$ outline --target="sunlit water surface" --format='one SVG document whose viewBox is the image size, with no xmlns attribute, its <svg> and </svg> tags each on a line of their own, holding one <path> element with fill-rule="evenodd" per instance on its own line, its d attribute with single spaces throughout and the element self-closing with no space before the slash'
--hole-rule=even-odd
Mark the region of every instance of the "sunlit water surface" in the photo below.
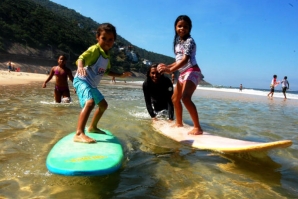
<svg viewBox="0 0 298 199">
<path fill-rule="evenodd" d="M 149 116 L 146 110 L 140 85 L 101 84 L 99 87 L 109 104 L 108 108 L 98 126 L 108 129 L 118 137 L 123 145 L 125 158 L 122 168 L 111 175 L 94 177 L 71 177 L 52 174 L 47 170 L 45 163 L 47 155 L 55 143 L 60 139 L 75 130 L 80 109 L 76 95 L 72 94 L 73 104 L 53 104 L 53 84 L 49 84 L 47 89 L 42 89 L 40 83 L 33 83 L 28 85 L 1 86 L 0 105 L 0 198 L 154 198 L 298 198 L 298 100 L 267 99 L 267 97 L 201 90 L 197 90 L 193 98 L 198 110 L 202 126 L 205 131 L 222 136 L 246 140 L 267 142 L 288 139 L 293 140 L 293 144 L 290 148 L 273 150 L 268 152 L 233 154 L 222 154 L 209 151 L 195 150 L 166 138 L 153 130 Z M 184 122 L 192 124 L 188 113 L 184 110 Z"/>
</svg>

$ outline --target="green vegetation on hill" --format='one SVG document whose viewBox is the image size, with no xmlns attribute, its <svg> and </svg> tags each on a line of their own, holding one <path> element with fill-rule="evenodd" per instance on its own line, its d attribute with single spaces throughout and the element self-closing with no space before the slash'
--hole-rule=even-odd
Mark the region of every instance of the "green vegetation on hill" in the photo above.
<svg viewBox="0 0 298 199">
<path fill-rule="evenodd" d="M 26 50 L 27 62 L 34 61 L 38 56 L 39 60 L 49 58 L 48 54 L 43 52 L 51 51 L 51 57 L 56 57 L 62 53 L 70 56 L 72 65 L 70 67 L 76 68 L 75 61 L 79 55 L 83 52 L 91 45 L 96 43 L 95 32 L 99 24 L 90 18 L 85 17 L 73 10 L 47 0 L 0 0 L 0 53 L 7 54 L 9 49 L 13 46 L 22 46 L 26 45 Z M 111 62 L 112 70 L 120 72 L 127 71 L 132 71 L 146 73 L 148 67 L 142 61 L 145 59 L 155 63 L 163 62 L 167 64 L 174 63 L 175 58 L 148 51 L 139 47 L 135 46 L 125 39 L 118 35 L 114 46 L 111 50 Z M 133 61 L 127 54 L 127 52 L 118 49 L 123 47 L 131 47 L 138 58 L 137 62 Z M 206 85 L 210 84 L 202 80 L 201 84 Z M 27 47 L 34 50 L 27 53 Z M 18 53 L 23 55 L 24 60 L 24 53 Z"/>
<path fill-rule="evenodd" d="M 0 34 L 0 53 L 7 53 L 7 49 L 14 43 L 24 44 L 26 41 L 26 46 L 40 50 L 40 51 L 51 48 L 51 51 L 56 55 L 62 51 L 67 55 L 71 55 L 72 64 L 76 58 L 91 45 L 96 43 L 95 36 L 95 31 L 99 24 L 90 18 L 85 17 L 73 10 L 47 0 L 19 0 L 15 1 L 9 0 L 0 0 L 0 25 L 1 29 Z M 127 70 L 133 70 L 144 73 L 148 68 L 141 61 L 145 59 L 155 62 L 171 63 L 174 62 L 174 58 L 151 52 L 149 52 L 132 44 L 120 36 L 118 36 L 112 51 L 112 56 L 111 65 L 120 71 Z M 133 46 L 133 49 L 139 59 L 137 63 L 131 61 L 125 52 L 119 51 L 119 47 L 124 47 L 126 46 Z"/>
</svg>

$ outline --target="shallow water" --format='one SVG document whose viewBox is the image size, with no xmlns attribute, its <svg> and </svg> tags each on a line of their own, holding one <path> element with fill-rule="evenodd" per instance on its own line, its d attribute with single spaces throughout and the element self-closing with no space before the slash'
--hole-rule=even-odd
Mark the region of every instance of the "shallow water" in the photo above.
<svg viewBox="0 0 298 199">
<path fill-rule="evenodd" d="M 28 85 L 1 86 L 0 101 L 0 198 L 154 198 L 298 198 L 298 192 L 298 100 L 269 99 L 262 96 L 246 95 L 213 91 L 197 90 L 193 98 L 198 110 L 202 126 L 205 131 L 227 137 L 255 141 L 273 141 L 285 139 L 293 139 L 293 145 L 285 149 L 272 150 L 268 152 L 233 154 L 228 155 L 209 151 L 195 150 L 164 137 L 152 129 L 149 116 L 146 110 L 140 85 L 121 85 L 103 84 L 99 86 L 109 104 L 108 109 L 99 123 L 99 127 L 108 129 L 119 138 L 124 148 L 125 160 L 121 169 L 114 174 L 96 177 L 69 177 L 52 174 L 46 169 L 45 160 L 50 150 L 57 141 L 75 130 L 80 109 L 77 98 L 72 92 L 73 104 L 53 104 L 53 84 L 49 84 L 46 89 L 42 89 L 40 83 L 33 83 Z M 184 122 L 191 124 L 188 113 L 184 110 Z"/>
</svg>

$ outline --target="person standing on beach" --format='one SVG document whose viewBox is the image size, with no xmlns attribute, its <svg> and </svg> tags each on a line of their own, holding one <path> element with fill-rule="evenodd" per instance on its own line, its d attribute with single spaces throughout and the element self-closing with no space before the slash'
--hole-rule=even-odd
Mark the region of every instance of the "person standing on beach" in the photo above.
<svg viewBox="0 0 298 199">
<path fill-rule="evenodd" d="M 7 65 L 8 67 L 8 72 L 12 71 L 12 65 L 11 61 L 8 61 Z"/>
<path fill-rule="evenodd" d="M 277 75 L 273 75 L 273 78 L 270 85 L 270 93 L 266 96 L 270 97 L 270 94 L 272 99 L 273 96 L 275 87 L 280 83 L 280 82 L 275 79 L 277 79 Z"/>
<path fill-rule="evenodd" d="M 142 86 L 146 105 L 147 110 L 150 115 L 152 119 L 157 120 L 156 116 L 157 116 L 158 112 L 165 110 L 167 110 L 168 114 L 168 118 L 169 120 L 173 120 L 174 114 L 174 109 L 173 104 L 171 99 L 173 94 L 173 85 L 170 79 L 161 74 L 157 71 L 157 64 L 154 64 L 149 67 L 145 81 L 144 81 Z"/>
<path fill-rule="evenodd" d="M 108 105 L 104 97 L 101 93 L 97 88 L 98 85 L 104 74 L 111 76 L 122 77 L 132 76 L 130 72 L 125 72 L 120 74 L 110 71 L 110 56 L 109 51 L 112 47 L 116 39 L 116 28 L 112 24 L 108 23 L 102 23 L 98 28 L 96 34 L 97 44 L 93 45 L 80 55 L 76 63 L 78 68 L 73 83 L 74 87 L 76 90 L 79 100 L 82 109 L 79 116 L 76 133 L 73 139 L 75 142 L 90 143 L 95 143 L 96 141 L 85 134 L 84 130 L 88 119 L 91 112 L 93 108 L 97 105 L 98 107 L 95 111 L 92 119 L 91 124 L 88 129 L 88 132 L 97 133 L 105 133 L 97 127 L 97 124 L 101 118 Z"/>
<path fill-rule="evenodd" d="M 56 103 L 61 103 L 62 100 L 62 98 L 64 103 L 70 103 L 70 92 L 68 84 L 68 77 L 72 83 L 74 78 L 70 69 L 66 67 L 66 63 L 67 59 L 65 55 L 60 55 L 58 59 L 58 66 L 53 66 L 50 72 L 48 77 L 41 87 L 46 88 L 46 84 L 51 80 L 53 76 L 55 76 L 55 80 L 54 97 Z"/>
<path fill-rule="evenodd" d="M 239 90 L 242 92 L 242 84 L 240 84 Z"/>
<path fill-rule="evenodd" d="M 203 133 L 203 131 L 200 125 L 198 113 L 195 104 L 192 102 L 191 98 L 198 84 L 202 79 L 201 71 L 196 61 L 195 54 L 196 56 L 196 44 L 194 40 L 190 34 L 192 26 L 191 19 L 185 15 L 180 15 L 176 20 L 174 24 L 175 33 L 174 40 L 174 52 L 176 56 L 176 62 L 169 65 L 161 64 L 157 68 L 160 73 L 174 73 L 177 69 L 180 73 L 178 78 L 172 99 L 174 105 L 176 117 L 176 122 L 174 126 L 179 127 L 183 127 L 182 114 L 182 101 L 190 114 L 194 127 L 188 134 L 195 135 L 199 135 Z"/>
<path fill-rule="evenodd" d="M 284 95 L 285 99 L 287 99 L 286 96 L 286 90 L 289 89 L 289 83 L 287 79 L 287 76 L 285 76 L 283 80 L 281 82 L 282 87 L 282 91 Z"/>
<path fill-rule="evenodd" d="M 112 76 L 112 80 L 111 81 L 112 83 L 116 83 L 115 78 L 115 76 Z"/>
</svg>

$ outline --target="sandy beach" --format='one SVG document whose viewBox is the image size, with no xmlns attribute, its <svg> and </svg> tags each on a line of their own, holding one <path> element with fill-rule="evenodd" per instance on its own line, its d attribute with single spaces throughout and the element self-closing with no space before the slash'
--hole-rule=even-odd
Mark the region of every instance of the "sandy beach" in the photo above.
<svg viewBox="0 0 298 199">
<path fill-rule="evenodd" d="M 26 84 L 32 82 L 44 82 L 47 78 L 48 75 L 46 74 L 37 73 L 23 72 L 17 72 L 13 71 L 9 72 L 8 71 L 0 70 L 0 79 L 1 85 L 9 85 Z M 111 83 L 110 79 L 112 78 L 108 76 L 105 76 L 101 82 L 101 84 L 104 83 L 109 84 L 107 83 Z M 120 82 L 117 78 L 116 83 L 119 84 L 120 84 L 124 82 L 125 81 L 121 79 Z M 51 81 L 51 82 L 55 82 L 55 77 L 53 77 Z M 132 78 L 130 79 L 134 79 L 136 78 Z M 130 85 L 128 84 L 127 84 L 125 85 Z"/>
<path fill-rule="evenodd" d="M 1 70 L 3 71 L 0 71 L 0 79 L 1 85 L 9 85 L 24 84 L 32 82 L 42 82 L 46 80 L 47 76 L 46 74 L 31 73 L 23 72 L 18 72 L 10 71 L 12 72 L 5 71 Z M 53 82 L 53 79 L 52 80 Z"/>
</svg>

